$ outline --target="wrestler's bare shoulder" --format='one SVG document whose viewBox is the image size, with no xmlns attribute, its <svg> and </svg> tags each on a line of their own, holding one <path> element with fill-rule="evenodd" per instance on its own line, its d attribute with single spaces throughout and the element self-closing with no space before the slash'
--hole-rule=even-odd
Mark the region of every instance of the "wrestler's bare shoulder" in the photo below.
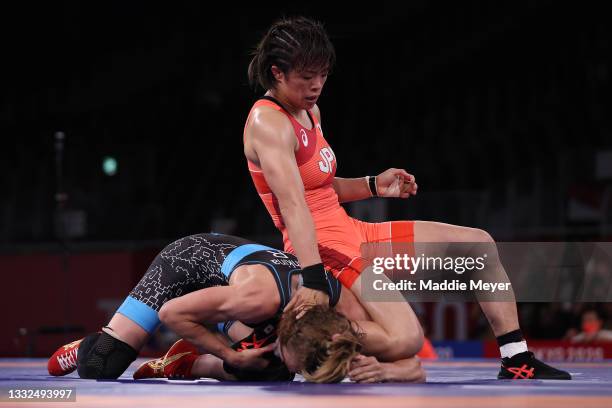
<svg viewBox="0 0 612 408">
<path fill-rule="evenodd" d="M 291 122 L 283 113 L 269 106 L 258 106 L 252 111 L 245 129 L 244 148 L 244 153 L 248 159 L 257 164 L 259 163 L 258 151 L 271 146 L 285 146 L 290 149 L 296 150 L 298 147 Z"/>
<path fill-rule="evenodd" d="M 247 131 L 249 130 L 257 132 L 261 131 L 265 132 L 270 130 L 271 128 L 277 131 L 280 130 L 291 130 L 291 122 L 282 112 L 272 107 L 263 105 L 255 107 L 251 113 L 247 126 Z"/>
</svg>

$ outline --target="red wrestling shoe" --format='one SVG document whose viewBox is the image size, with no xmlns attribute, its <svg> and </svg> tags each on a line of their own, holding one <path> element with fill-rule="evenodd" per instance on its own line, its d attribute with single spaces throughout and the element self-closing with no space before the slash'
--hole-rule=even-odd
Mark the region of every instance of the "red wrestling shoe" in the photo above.
<svg viewBox="0 0 612 408">
<path fill-rule="evenodd" d="M 77 367 L 77 358 L 79 346 L 83 338 L 65 345 L 56 350 L 49 360 L 47 365 L 49 374 L 53 376 L 63 376 L 73 372 Z"/>
<path fill-rule="evenodd" d="M 133 379 L 158 378 L 177 378 L 192 379 L 197 377 L 192 376 L 191 371 L 193 364 L 199 355 L 196 346 L 183 339 L 179 339 L 168 351 L 164 357 L 155 360 L 151 360 L 144 363 L 134 372 Z"/>
</svg>

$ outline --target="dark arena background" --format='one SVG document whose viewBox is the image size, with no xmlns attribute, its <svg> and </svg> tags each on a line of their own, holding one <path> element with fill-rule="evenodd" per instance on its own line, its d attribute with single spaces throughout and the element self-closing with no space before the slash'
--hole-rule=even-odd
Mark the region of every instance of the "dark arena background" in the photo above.
<svg viewBox="0 0 612 408">
<path fill-rule="evenodd" d="M 568 3 L 538 0 L 527 2 L 444 2 L 420 0 L 366 4 L 333 2 L 224 4 L 201 2 L 46 2 L 1 6 L 2 70 L 0 81 L 0 267 L 3 309 L 0 342 L 0 405 L 15 406 L 7 391 L 22 388 L 74 388 L 77 402 L 57 402 L 63 406 L 201 406 L 382 407 L 427 406 L 612 407 L 612 342 L 579 340 L 584 320 L 595 315 L 602 333 L 612 331 L 612 302 L 519 302 L 521 328 L 536 356 L 572 373 L 573 381 L 498 381 L 499 348 L 477 302 L 429 302 L 412 304 L 438 357 L 424 362 L 427 384 L 310 384 L 306 382 L 247 384 L 210 381 L 131 380 L 136 363 L 117 381 L 81 380 L 75 372 L 58 378 L 47 375 L 47 360 L 57 348 L 104 326 L 163 246 L 185 235 L 211 231 L 242 236 L 281 249 L 282 241 L 252 184 L 243 151 L 242 135 L 247 114 L 261 92 L 250 89 L 246 74 L 252 49 L 271 23 L 283 16 L 305 15 L 323 22 L 337 51 L 337 62 L 319 101 L 325 134 L 338 159 L 337 177 L 375 175 L 390 167 L 404 168 L 416 177 L 420 192 L 409 200 L 371 199 L 344 205 L 349 214 L 364 221 L 429 220 L 481 228 L 499 242 L 609 242 L 612 238 L 612 32 L 609 14 L 589 3 Z M 140 353 L 140 359 L 162 356 L 177 337 L 162 327 Z M 23 406 L 33 406 L 41 400 L 28 400 Z"/>
</svg>

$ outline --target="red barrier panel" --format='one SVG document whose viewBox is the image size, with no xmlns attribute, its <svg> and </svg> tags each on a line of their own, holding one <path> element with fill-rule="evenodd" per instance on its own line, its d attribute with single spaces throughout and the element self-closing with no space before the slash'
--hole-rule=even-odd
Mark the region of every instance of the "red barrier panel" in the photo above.
<svg viewBox="0 0 612 408">
<path fill-rule="evenodd" d="M 18 255 L 0 255 L 0 271 L 2 278 L 2 307 L 3 317 L 0 332 L 0 357 L 13 356 L 48 356 L 60 345 L 77 337 L 98 330 L 109 318 L 143 274 L 156 253 L 156 249 L 136 252 L 79 253 L 70 255 L 65 272 L 61 254 L 49 253 Z M 82 327 L 83 331 L 64 334 L 60 333 L 53 334 L 53 329 L 60 329 L 66 326 Z"/>
</svg>

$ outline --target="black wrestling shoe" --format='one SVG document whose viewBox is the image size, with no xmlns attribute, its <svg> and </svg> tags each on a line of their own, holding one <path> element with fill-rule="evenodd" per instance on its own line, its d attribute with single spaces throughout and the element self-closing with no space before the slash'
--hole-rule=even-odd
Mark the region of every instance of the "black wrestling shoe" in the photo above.
<svg viewBox="0 0 612 408">
<path fill-rule="evenodd" d="M 535 358 L 532 352 L 527 351 L 515 355 L 510 358 L 507 357 L 502 359 L 501 368 L 497 379 L 543 379 L 566 380 L 571 380 L 571 376 L 568 372 L 556 369 Z"/>
</svg>

